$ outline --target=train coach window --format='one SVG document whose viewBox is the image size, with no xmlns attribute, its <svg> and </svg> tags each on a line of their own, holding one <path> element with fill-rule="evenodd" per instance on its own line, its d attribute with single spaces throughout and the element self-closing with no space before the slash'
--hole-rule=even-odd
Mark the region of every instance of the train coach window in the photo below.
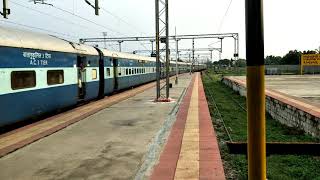
<svg viewBox="0 0 320 180">
<path fill-rule="evenodd" d="M 129 69 L 129 75 L 131 75 L 131 69 Z"/>
<path fill-rule="evenodd" d="M 109 76 L 110 78 L 111 74 L 110 68 L 106 68 L 106 74 L 108 78 Z"/>
<path fill-rule="evenodd" d="M 126 75 L 128 75 L 128 69 L 126 67 Z"/>
<path fill-rule="evenodd" d="M 36 75 L 35 71 L 14 71 L 12 72 L 11 73 L 11 88 L 14 90 L 28 88 L 35 87 L 36 85 Z"/>
<path fill-rule="evenodd" d="M 96 69 L 92 69 L 92 79 L 97 79 L 97 70 Z"/>
<path fill-rule="evenodd" d="M 64 82 L 64 71 L 62 70 L 48 70 L 47 73 L 47 83 L 48 85 L 63 84 Z"/>
</svg>

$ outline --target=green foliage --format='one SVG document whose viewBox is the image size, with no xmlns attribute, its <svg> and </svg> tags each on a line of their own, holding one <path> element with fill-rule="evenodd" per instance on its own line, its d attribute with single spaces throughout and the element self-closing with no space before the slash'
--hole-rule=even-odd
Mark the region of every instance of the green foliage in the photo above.
<svg viewBox="0 0 320 180">
<path fill-rule="evenodd" d="M 218 66 L 230 67 L 232 65 L 232 61 L 228 59 L 221 59 L 221 60 L 213 62 L 213 65 Z"/>
<path fill-rule="evenodd" d="M 268 65 L 279 65 L 281 62 L 282 57 L 278 56 L 277 56 L 269 55 L 271 56 L 267 56 L 265 59 L 265 64 Z"/>
<path fill-rule="evenodd" d="M 246 60 L 244 59 L 239 59 L 234 62 L 235 67 L 246 67 Z"/>
<path fill-rule="evenodd" d="M 282 57 L 278 56 L 275 56 L 271 55 L 266 57 L 265 60 L 265 64 L 268 65 L 296 65 L 300 64 L 301 53 L 302 54 L 316 54 L 317 52 L 313 50 L 309 50 L 301 52 L 301 51 L 294 50 L 290 50 L 287 54 Z"/>
<path fill-rule="evenodd" d="M 221 59 L 223 60 L 216 61 L 212 63 L 214 66 L 219 67 L 245 67 L 246 65 L 246 60 L 244 59 L 233 60 L 231 59 L 232 60 L 226 59 Z"/>
<path fill-rule="evenodd" d="M 301 54 L 315 54 L 318 52 L 314 50 L 309 50 L 301 52 L 302 51 L 294 50 L 290 50 L 289 52 L 282 57 L 280 56 L 274 56 L 272 55 L 266 56 L 265 60 L 265 64 L 268 65 L 297 65 L 301 62 L 300 61 Z M 221 59 L 221 60 L 213 62 L 209 62 L 208 61 L 209 65 L 208 67 L 212 67 L 213 64 L 216 67 L 245 67 L 246 65 L 246 61 L 245 59 L 233 60 L 225 59 Z"/>
<path fill-rule="evenodd" d="M 298 65 L 300 61 L 301 54 L 302 53 L 296 50 L 292 51 L 289 51 L 282 59 L 280 63 L 282 64 L 291 65 Z"/>
</svg>

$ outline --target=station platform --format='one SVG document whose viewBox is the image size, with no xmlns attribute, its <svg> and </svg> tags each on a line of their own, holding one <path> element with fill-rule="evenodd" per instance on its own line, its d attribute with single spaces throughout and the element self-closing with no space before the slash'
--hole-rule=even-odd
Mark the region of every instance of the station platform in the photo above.
<svg viewBox="0 0 320 180">
<path fill-rule="evenodd" d="M 155 89 L 155 83 L 150 83 L 98 101 L 93 102 L 25 127 L 21 128 L 0 136 L 0 179 L 224 179 L 223 168 L 214 131 L 212 127 L 210 115 L 203 89 L 200 73 L 194 73 L 193 75 L 185 74 L 179 76 L 179 84 L 170 89 L 171 102 L 159 103 L 154 103 Z M 174 83 L 174 77 L 170 80 Z"/>
</svg>

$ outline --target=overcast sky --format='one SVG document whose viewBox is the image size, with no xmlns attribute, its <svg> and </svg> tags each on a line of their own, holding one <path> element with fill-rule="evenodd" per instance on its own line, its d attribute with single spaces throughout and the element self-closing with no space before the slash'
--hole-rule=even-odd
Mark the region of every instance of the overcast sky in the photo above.
<svg viewBox="0 0 320 180">
<path fill-rule="evenodd" d="M 48 33 L 74 41 L 78 41 L 79 38 L 92 37 L 102 37 L 102 32 L 108 32 L 108 37 L 131 36 L 154 36 L 155 32 L 154 13 L 154 0 L 100 0 L 100 5 L 103 9 L 100 10 L 100 16 L 95 16 L 93 8 L 89 6 L 82 0 L 46 0 L 54 6 L 34 4 L 28 0 L 8 0 L 9 8 L 12 10 L 8 20 L 0 18 L 0 26 L 10 26 L 31 29 L 25 26 L 18 25 L 16 23 L 39 28 L 31 30 Z M 265 55 L 277 55 L 282 56 L 291 49 L 304 50 L 311 50 L 318 49 L 320 45 L 320 15 L 319 11 L 320 5 L 320 0 L 264 0 L 264 17 Z M 240 37 L 240 57 L 245 58 L 245 0 L 233 0 L 228 11 L 227 10 L 231 0 L 199 0 L 195 1 L 177 0 L 169 0 L 170 35 L 174 35 L 174 29 L 177 28 L 177 34 L 224 33 L 239 33 Z M 223 42 L 223 58 L 232 58 L 234 49 L 233 39 L 226 39 Z M 140 43 L 126 43 L 121 47 L 125 51 L 131 51 L 139 49 L 151 48 L 150 43 L 146 42 Z M 219 47 L 220 43 L 214 43 L 218 40 L 195 40 L 195 48 L 206 48 L 210 43 L 214 47 Z M 185 40 L 180 42 L 179 46 L 182 48 L 192 48 L 191 41 Z M 107 48 L 117 50 L 118 46 L 109 43 Z M 218 59 L 217 51 L 214 55 L 214 60 Z M 175 44 L 169 45 L 174 48 Z M 48 29 L 50 32 L 43 31 Z"/>
</svg>

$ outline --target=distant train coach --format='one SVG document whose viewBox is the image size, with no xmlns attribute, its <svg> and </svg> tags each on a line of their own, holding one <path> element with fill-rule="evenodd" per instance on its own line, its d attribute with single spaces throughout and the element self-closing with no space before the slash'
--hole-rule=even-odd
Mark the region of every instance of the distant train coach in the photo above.
<svg viewBox="0 0 320 180">
<path fill-rule="evenodd" d="M 1 84 L 0 89 L 0 127 L 28 119 L 33 118 L 46 113 L 73 106 L 80 102 L 101 98 L 110 93 L 156 80 L 156 63 L 154 58 L 125 53 L 116 52 L 81 44 L 71 42 L 49 35 L 14 29 L 10 28 L 0 27 L 0 80 Z M 190 71 L 190 64 L 186 63 L 178 62 L 178 69 L 179 73 L 184 73 Z M 173 75 L 176 70 L 175 62 L 171 62 L 170 67 L 170 74 Z M 195 66 L 195 70 L 201 70 L 205 69 L 205 65 L 200 64 Z"/>
</svg>

